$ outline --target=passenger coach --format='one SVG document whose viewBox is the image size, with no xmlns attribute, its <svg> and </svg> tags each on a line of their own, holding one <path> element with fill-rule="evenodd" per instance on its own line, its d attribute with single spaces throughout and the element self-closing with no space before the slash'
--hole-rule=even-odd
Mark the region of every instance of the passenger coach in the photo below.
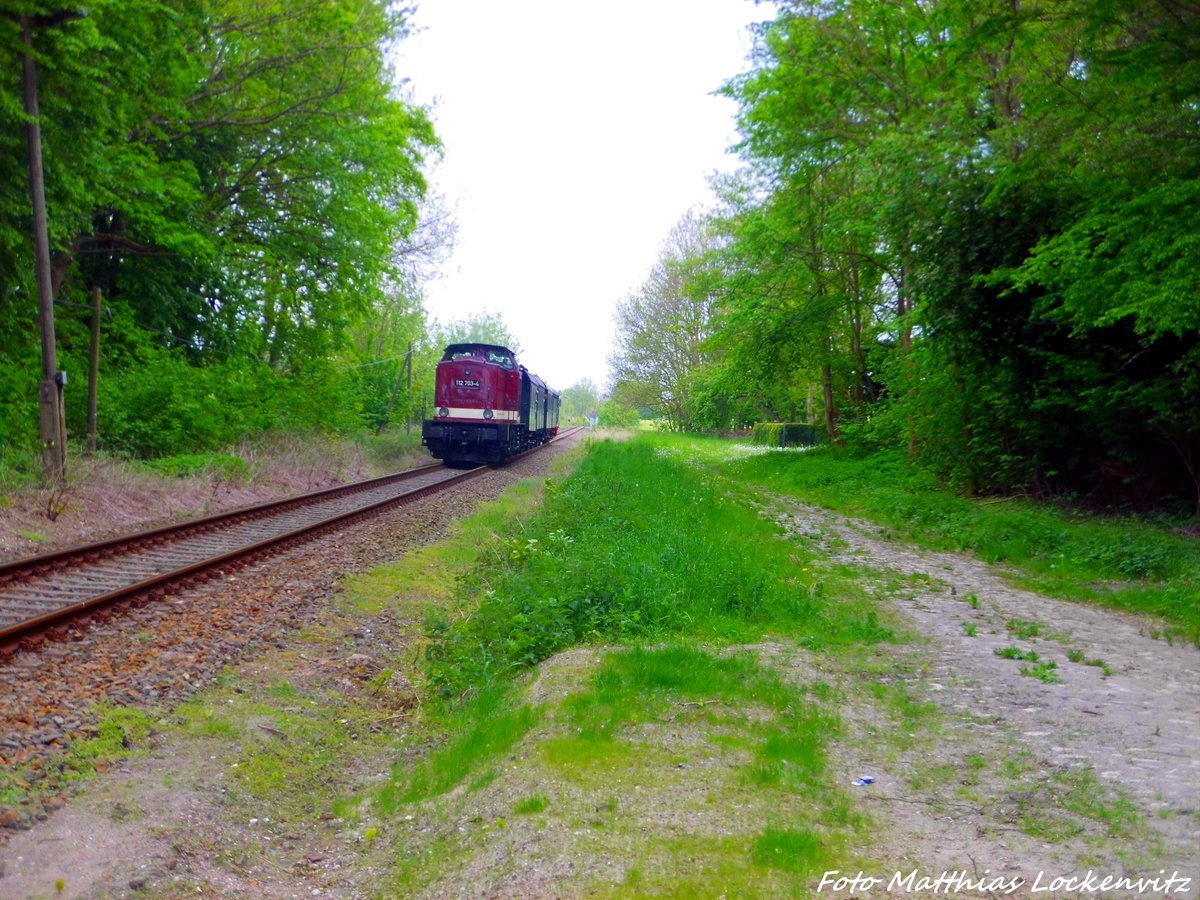
<svg viewBox="0 0 1200 900">
<path fill-rule="evenodd" d="M 451 466 L 500 462 L 514 454 L 546 442 L 558 432 L 560 395 L 517 362 L 513 352 L 504 346 L 478 343 L 461 343 L 448 346 L 437 366 L 435 384 L 434 417 L 423 422 L 422 442 L 434 456 Z"/>
</svg>

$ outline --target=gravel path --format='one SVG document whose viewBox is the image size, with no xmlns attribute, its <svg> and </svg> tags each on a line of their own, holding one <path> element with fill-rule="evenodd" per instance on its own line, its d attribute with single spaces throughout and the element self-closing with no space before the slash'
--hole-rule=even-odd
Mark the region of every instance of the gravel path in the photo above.
<svg viewBox="0 0 1200 900">
<path fill-rule="evenodd" d="M 786 511 L 779 519 L 786 529 L 819 545 L 834 560 L 901 572 L 912 586 L 896 604 L 915 631 L 931 640 L 929 676 L 941 704 L 974 717 L 989 717 L 986 727 L 1055 763 L 1090 766 L 1100 778 L 1128 791 L 1166 841 L 1167 857 L 1200 886 L 1200 652 L 1191 645 L 1172 645 L 1148 635 L 1156 628 L 1132 616 L 1087 605 L 1056 600 L 1014 587 L 995 568 L 963 554 L 924 551 L 880 538 L 880 528 L 785 500 Z M 997 656 L 995 650 L 1014 646 L 1036 652 L 1041 660 L 1054 660 L 1060 682 L 1049 683 L 1021 674 L 1022 662 Z M 1082 651 L 1085 660 L 1103 661 L 1111 671 L 1067 658 L 1070 650 Z M 1040 634 L 1028 636 L 1032 622 Z"/>
</svg>

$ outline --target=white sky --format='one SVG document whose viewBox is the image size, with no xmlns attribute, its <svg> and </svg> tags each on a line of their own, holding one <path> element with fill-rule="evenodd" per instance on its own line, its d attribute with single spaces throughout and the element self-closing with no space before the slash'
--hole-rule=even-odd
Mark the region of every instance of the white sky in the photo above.
<svg viewBox="0 0 1200 900">
<path fill-rule="evenodd" d="M 444 323 L 482 312 L 499 313 L 521 346 L 520 361 L 561 391 L 586 377 L 605 388 L 616 303 L 643 283 L 669 232 L 689 208 L 711 206 L 708 175 L 736 168 L 736 157 L 725 152 L 736 140 L 734 102 L 711 95 L 725 80 L 748 69 L 749 23 L 772 18 L 773 8 L 741 0 L 421 0 L 411 21 L 417 32 L 401 44 L 395 61 L 398 74 L 409 79 L 413 100 L 429 107 L 445 149 L 443 161 L 429 173 L 432 192 L 443 194 L 458 226 L 455 253 L 426 289 L 429 314 Z"/>
</svg>

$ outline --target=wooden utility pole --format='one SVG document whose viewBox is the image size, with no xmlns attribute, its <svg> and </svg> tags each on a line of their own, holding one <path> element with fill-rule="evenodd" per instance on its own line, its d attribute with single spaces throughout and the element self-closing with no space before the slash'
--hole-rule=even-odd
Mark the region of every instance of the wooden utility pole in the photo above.
<svg viewBox="0 0 1200 900">
<path fill-rule="evenodd" d="M 89 371 L 87 409 L 87 441 L 86 448 L 89 455 L 95 453 L 97 442 L 97 412 L 100 333 L 102 306 L 102 289 L 97 285 L 92 288 L 91 333 L 89 356 Z"/>
<path fill-rule="evenodd" d="M 407 381 L 405 412 L 405 429 L 407 435 L 411 430 L 411 419 L 412 373 L 413 341 L 408 341 L 408 350 L 406 355 Z"/>
<path fill-rule="evenodd" d="M 35 264 L 42 356 L 42 378 L 39 384 L 39 420 L 44 480 L 51 484 L 61 483 L 65 476 L 66 437 L 62 398 L 66 375 L 57 370 L 52 284 L 51 278 L 36 76 L 33 54 L 32 19 L 28 16 L 21 16 L 24 103 L 27 116 L 26 132 L 34 231 Z"/>
</svg>

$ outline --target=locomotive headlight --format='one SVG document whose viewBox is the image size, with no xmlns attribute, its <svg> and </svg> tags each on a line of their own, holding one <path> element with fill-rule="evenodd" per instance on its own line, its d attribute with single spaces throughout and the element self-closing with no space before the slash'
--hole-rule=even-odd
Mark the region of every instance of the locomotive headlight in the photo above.
<svg viewBox="0 0 1200 900">
<path fill-rule="evenodd" d="M 494 414 L 493 410 L 489 408 L 484 408 L 483 415 L 485 419 L 489 420 L 493 418 Z"/>
<path fill-rule="evenodd" d="M 438 409 L 438 417 L 448 417 L 450 413 L 449 408 L 443 406 Z"/>
</svg>

